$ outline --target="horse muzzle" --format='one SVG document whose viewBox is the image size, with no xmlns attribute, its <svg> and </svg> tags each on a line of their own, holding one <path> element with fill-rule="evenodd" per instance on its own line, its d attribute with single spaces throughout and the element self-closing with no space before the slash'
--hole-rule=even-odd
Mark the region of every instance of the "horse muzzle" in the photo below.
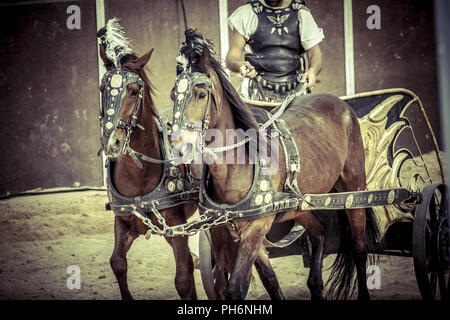
<svg viewBox="0 0 450 320">
<path fill-rule="evenodd" d="M 183 142 L 177 144 L 172 147 L 172 158 L 174 163 L 178 165 L 181 164 L 190 164 L 194 159 L 194 152 L 193 144 L 188 142 Z"/>
<path fill-rule="evenodd" d="M 172 157 L 174 162 L 178 164 L 189 164 L 193 162 L 195 158 L 196 151 L 200 151 L 196 147 L 198 143 L 200 137 L 197 132 L 185 130 L 181 130 L 178 134 L 171 136 L 172 152 Z"/>
<path fill-rule="evenodd" d="M 119 157 L 123 152 L 124 147 L 125 143 L 125 137 L 122 138 L 115 134 L 115 131 L 109 138 L 106 142 L 106 146 L 104 148 L 105 152 L 105 156 L 111 159 L 115 159 Z"/>
</svg>

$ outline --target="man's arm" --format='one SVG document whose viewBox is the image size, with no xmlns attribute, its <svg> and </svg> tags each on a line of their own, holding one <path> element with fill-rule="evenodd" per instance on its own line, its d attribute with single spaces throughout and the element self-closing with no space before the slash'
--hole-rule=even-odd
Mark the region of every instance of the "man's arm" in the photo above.
<svg viewBox="0 0 450 320">
<path fill-rule="evenodd" d="M 233 30 L 232 34 L 231 39 L 230 47 L 226 57 L 226 64 L 228 68 L 232 71 L 237 73 L 241 73 L 242 75 L 250 78 L 254 78 L 257 74 L 254 68 L 249 62 L 244 60 L 244 51 L 246 43 L 245 38 L 237 30 Z"/>
<path fill-rule="evenodd" d="M 322 69 L 323 64 L 322 53 L 319 44 L 317 44 L 311 48 L 306 51 L 309 63 L 309 68 L 304 74 L 302 78 L 301 82 L 308 82 L 308 89 L 311 89 L 310 90 L 315 86 L 316 82 L 316 78 Z"/>
</svg>

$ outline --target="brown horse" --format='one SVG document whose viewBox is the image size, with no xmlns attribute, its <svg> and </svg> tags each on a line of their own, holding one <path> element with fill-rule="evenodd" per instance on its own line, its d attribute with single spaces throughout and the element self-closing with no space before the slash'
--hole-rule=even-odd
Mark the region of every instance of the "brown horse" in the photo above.
<svg viewBox="0 0 450 320">
<path fill-rule="evenodd" d="M 100 88 L 103 100 L 103 114 L 111 110 L 105 97 L 106 90 L 111 97 L 111 89 L 115 91 L 112 96 L 120 97 L 117 92 L 125 91 L 121 104 L 117 112 L 119 117 L 126 123 L 130 123 L 139 98 L 142 93 L 139 110 L 135 116 L 137 125 L 127 139 L 127 129 L 122 126 L 110 128 L 112 131 L 108 138 L 104 133 L 102 137 L 102 146 L 109 161 L 114 161 L 110 179 L 116 189 L 122 196 L 134 198 L 148 194 L 154 190 L 160 180 L 163 173 L 163 164 L 156 162 L 140 161 L 142 167 L 140 169 L 129 153 L 123 152 L 126 143 L 135 151 L 157 160 L 162 158 L 159 135 L 154 116 L 159 117 L 152 98 L 153 88 L 143 68 L 152 56 L 153 49 L 139 58 L 133 53 L 129 53 L 120 58 L 120 70 L 134 74 L 143 81 L 143 86 L 137 81 L 117 86 L 113 89 L 109 88 L 103 82 Z M 126 255 L 134 240 L 140 235 L 145 235 L 149 229 L 137 215 L 120 216 L 116 214 L 114 224 L 115 247 L 110 260 L 110 264 L 118 282 L 122 299 L 132 299 L 127 282 L 127 262 Z M 176 265 L 175 286 L 179 296 L 183 299 L 197 299 L 193 275 L 194 267 L 188 244 L 188 237 L 182 236 L 165 238 L 172 247 Z M 184 203 L 184 204 L 159 211 L 169 226 L 183 224 L 194 212 L 197 206 L 193 203 Z M 101 44 L 99 48 L 101 57 L 108 71 L 116 69 L 114 64 L 107 56 L 105 46 Z M 150 215 L 152 223 L 161 228 L 160 224 L 154 215 Z"/>
<path fill-rule="evenodd" d="M 364 152 L 358 119 L 351 107 L 337 97 L 325 93 L 295 98 L 280 118 L 285 121 L 293 136 L 300 155 L 300 170 L 297 182 L 302 194 L 313 194 L 328 193 L 334 188 L 339 192 L 366 190 Z M 219 63 L 212 57 L 211 43 L 200 34 L 192 30 L 184 48 L 186 70 L 192 74 L 205 75 L 210 80 L 193 86 L 191 97 L 184 107 L 182 117 L 188 124 L 199 123 L 207 124 L 207 130 L 215 129 L 225 138 L 230 130 L 241 130 L 258 129 L 257 121 L 248 106 L 243 103 L 226 77 Z M 217 264 L 228 264 L 221 269 L 233 268 L 225 293 L 218 292 L 218 297 L 232 299 L 244 299 L 248 287 L 253 263 L 262 277 L 265 286 L 272 298 L 279 299 L 283 297 L 263 244 L 264 238 L 276 218 L 274 214 L 247 221 L 232 221 L 232 229 L 239 243 L 236 261 L 225 261 L 233 258 L 220 241 L 226 239 L 223 235 L 212 236 L 212 244 Z M 347 297 L 353 285 L 354 271 L 356 265 L 359 299 L 370 299 L 366 283 L 366 266 L 368 247 L 376 240 L 377 228 L 371 212 L 364 209 L 351 209 L 341 216 L 345 224 L 341 230 L 341 248 L 332 271 L 330 294 Z M 254 174 L 254 164 L 250 161 L 249 146 L 246 150 L 246 164 L 236 163 L 236 153 L 226 160 L 225 152 L 215 154 L 225 161 L 211 161 L 210 155 L 205 156 L 209 164 L 210 180 L 208 193 L 211 199 L 220 204 L 236 204 L 249 194 Z M 309 239 L 312 262 L 307 284 L 310 290 L 312 299 L 323 299 L 322 267 L 324 238 L 327 224 L 312 211 L 292 210 L 286 213 L 280 221 L 294 220 L 305 228 Z M 193 126 L 187 125 L 180 128 L 181 132 L 172 143 L 177 150 L 182 150 L 183 156 L 195 149 L 186 145 L 205 145 L 205 141 L 197 142 L 205 136 L 205 131 L 200 135 L 194 130 L 190 130 Z M 285 157 L 281 149 L 278 153 L 278 171 L 270 176 L 270 182 L 275 190 L 282 192 L 286 177 Z M 219 271 L 220 283 L 226 283 Z M 214 144 L 227 144 L 214 140 Z"/>
</svg>

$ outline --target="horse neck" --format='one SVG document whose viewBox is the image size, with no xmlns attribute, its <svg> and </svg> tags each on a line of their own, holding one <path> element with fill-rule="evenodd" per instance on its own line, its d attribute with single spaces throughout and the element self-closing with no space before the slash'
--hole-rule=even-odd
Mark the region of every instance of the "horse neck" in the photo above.
<svg viewBox="0 0 450 320">
<path fill-rule="evenodd" d="M 253 165 L 248 163 L 248 153 L 246 149 L 245 154 L 245 164 L 237 164 L 237 150 L 233 148 L 234 159 L 226 159 L 227 152 L 222 152 L 222 161 L 218 163 L 214 163 L 209 165 L 214 187 L 214 198 L 220 202 L 229 203 L 235 203 L 241 200 L 249 192 L 253 179 Z M 214 128 L 219 130 L 224 138 L 226 144 L 226 131 L 232 129 L 235 133 L 236 127 L 230 105 L 228 101 L 222 97 L 222 106 L 217 124 Z M 233 142 L 228 142 L 229 144 Z"/>
<path fill-rule="evenodd" d="M 153 190 L 159 182 L 162 172 L 162 165 L 142 160 L 138 160 L 142 163 L 142 168 L 139 168 L 128 153 L 119 157 L 115 167 L 114 178 L 117 190 L 122 194 L 126 196 L 134 196 L 147 194 Z M 161 151 L 159 143 L 159 135 L 157 127 L 153 118 L 151 99 L 150 93 L 145 89 L 144 101 L 138 114 L 137 123 L 145 128 L 143 130 L 138 127 L 135 127 L 130 137 L 130 147 L 135 151 L 155 159 L 161 159 Z"/>
</svg>

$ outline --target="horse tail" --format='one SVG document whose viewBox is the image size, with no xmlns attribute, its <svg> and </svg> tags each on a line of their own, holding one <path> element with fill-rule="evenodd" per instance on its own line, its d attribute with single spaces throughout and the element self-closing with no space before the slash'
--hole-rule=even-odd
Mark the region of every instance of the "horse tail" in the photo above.
<svg viewBox="0 0 450 320">
<path fill-rule="evenodd" d="M 352 296 L 357 285 L 357 279 L 355 275 L 355 265 L 353 257 L 354 256 L 352 239 L 350 225 L 345 210 L 340 210 L 338 213 L 340 236 L 340 242 L 338 252 L 335 260 L 331 268 L 330 276 L 327 282 L 327 286 L 330 285 L 327 295 L 331 298 L 336 299 L 346 299 L 351 296 Z M 375 253 L 380 237 L 380 231 L 372 208 L 366 208 L 366 226 L 365 230 L 366 246 L 368 253 Z M 377 256 L 371 254 L 369 257 L 369 263 L 374 264 L 378 258 Z"/>
</svg>

